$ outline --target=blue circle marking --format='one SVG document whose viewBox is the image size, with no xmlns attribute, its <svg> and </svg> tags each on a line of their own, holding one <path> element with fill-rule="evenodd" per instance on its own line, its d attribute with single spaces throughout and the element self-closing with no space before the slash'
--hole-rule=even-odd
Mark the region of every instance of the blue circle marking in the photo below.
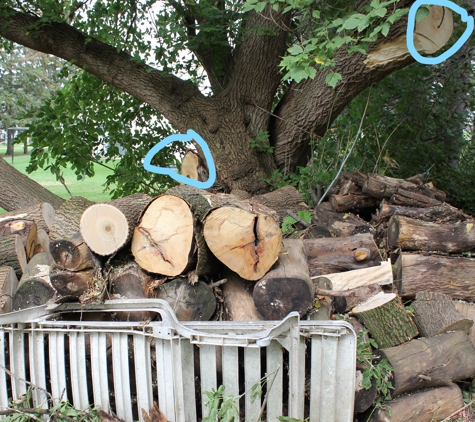
<svg viewBox="0 0 475 422">
<path fill-rule="evenodd" d="M 420 63 L 431 65 L 439 64 L 447 59 L 457 52 L 467 40 L 473 31 L 474 27 L 474 18 L 468 15 L 467 11 L 453 2 L 446 0 L 417 0 L 411 7 L 409 11 L 406 39 L 408 49 L 413 58 Z M 415 18 L 417 9 L 425 4 L 436 5 L 449 8 L 456 12 L 461 16 L 461 20 L 467 23 L 467 27 L 463 34 L 452 47 L 439 56 L 434 58 L 421 56 L 414 46 L 414 40 Z"/>
<path fill-rule="evenodd" d="M 209 147 L 203 138 L 196 132 L 190 129 L 186 134 L 176 134 L 168 136 L 149 150 L 144 159 L 143 167 L 150 172 L 167 175 L 177 181 L 197 188 L 206 189 L 212 187 L 216 179 L 216 168 Z M 156 166 L 151 164 L 152 159 L 159 151 L 172 142 L 178 141 L 181 142 L 189 142 L 194 140 L 202 149 L 208 167 L 209 175 L 208 180 L 204 182 L 197 181 L 184 176 L 169 168 Z"/>
</svg>

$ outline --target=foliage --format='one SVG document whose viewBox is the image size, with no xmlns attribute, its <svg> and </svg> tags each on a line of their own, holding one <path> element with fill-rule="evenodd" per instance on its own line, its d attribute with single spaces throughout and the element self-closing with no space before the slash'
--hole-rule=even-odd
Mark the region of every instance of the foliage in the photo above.
<svg viewBox="0 0 475 422">
<path fill-rule="evenodd" d="M 254 139 L 249 140 L 251 148 L 256 149 L 261 152 L 273 153 L 273 149 L 274 148 L 269 145 L 269 135 L 268 131 L 259 131 L 258 136 Z"/>
<path fill-rule="evenodd" d="M 285 234 L 289 234 L 295 231 L 296 229 L 297 220 L 290 216 L 287 216 L 283 218 L 282 225 L 282 232 Z M 302 220 L 308 223 L 311 223 L 311 218 L 313 213 L 310 211 L 303 210 L 298 212 L 297 211 L 297 216 Z"/>
</svg>

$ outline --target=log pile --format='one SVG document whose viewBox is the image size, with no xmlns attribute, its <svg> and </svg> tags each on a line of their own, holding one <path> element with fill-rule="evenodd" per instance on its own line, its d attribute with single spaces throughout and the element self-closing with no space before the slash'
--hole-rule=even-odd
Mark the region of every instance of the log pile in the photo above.
<svg viewBox="0 0 475 422">
<path fill-rule="evenodd" d="M 277 320 L 296 310 L 304 318 L 325 320 L 343 316 L 370 335 L 374 360 L 359 363 L 357 372 L 362 379 L 370 366 L 386 360 L 393 369 L 388 377 L 394 388 L 383 398 L 373 378 L 370 388 L 358 386 L 355 409 L 360 420 L 440 420 L 463 406 L 460 382 L 475 378 L 475 335 L 472 327 L 475 316 L 475 260 L 470 257 L 475 248 L 474 219 L 445 202 L 445 193 L 424 182 L 421 175 L 405 180 L 355 172 L 341 174 L 339 188 L 324 202 L 314 207 L 311 225 L 298 223 L 299 235 L 286 238 L 279 227 L 286 216 L 308 208 L 295 189 L 289 186 L 249 199 L 243 192 L 216 194 L 186 186 L 176 187 L 155 198 L 138 194 L 105 203 L 94 204 L 82 198 L 73 198 L 56 209 L 44 204 L 0 216 L 0 312 L 22 309 L 48 302 L 73 301 L 88 303 L 108 298 L 162 298 L 169 302 L 180 320 L 205 320 L 224 319 L 238 321 Z M 114 316 L 119 320 L 145 321 L 154 316 L 148 313 L 124 312 Z M 388 419 L 383 406 L 393 407 L 392 418 Z M 371 408 L 379 394 L 383 407 Z"/>
</svg>

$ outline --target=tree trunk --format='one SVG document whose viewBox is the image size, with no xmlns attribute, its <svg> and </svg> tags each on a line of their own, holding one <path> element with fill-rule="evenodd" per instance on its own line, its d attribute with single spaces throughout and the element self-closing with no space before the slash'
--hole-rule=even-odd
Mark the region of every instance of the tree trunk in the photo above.
<svg viewBox="0 0 475 422">
<path fill-rule="evenodd" d="M 9 266 L 0 266 L 0 314 L 7 313 L 12 311 L 12 299 L 15 293 L 18 286 L 18 281 L 17 277 L 13 268 Z"/>
<path fill-rule="evenodd" d="M 464 404 L 462 392 L 457 385 L 452 385 L 443 387 L 416 392 L 412 394 L 400 397 L 394 400 L 388 401 L 383 403 L 383 407 L 375 409 L 368 422 L 426 422 L 441 421 L 463 408 Z M 391 410 L 391 417 L 388 415 L 389 407 Z"/>
<path fill-rule="evenodd" d="M 19 235 L 25 248 L 26 256 L 28 260 L 34 255 L 36 247 L 37 241 L 37 227 L 35 222 L 31 220 L 19 219 L 17 220 L 12 220 L 0 221 L 0 236 Z"/>
<path fill-rule="evenodd" d="M 402 297 L 409 298 L 414 298 L 416 293 L 420 291 L 430 291 L 445 294 L 449 296 L 453 299 L 457 299 L 471 301 L 475 301 L 475 285 L 472 281 L 475 270 L 475 259 L 440 256 L 434 255 L 428 256 L 413 254 L 402 253 L 396 261 L 396 273 L 395 277 L 397 290 Z"/>
<path fill-rule="evenodd" d="M 430 337 L 450 331 L 460 330 L 469 335 L 474 321 L 463 317 L 457 310 L 452 300 L 449 296 L 438 293 L 425 291 L 427 292 L 417 292 L 415 301 L 410 304 L 414 311 L 414 320 L 422 337 Z"/>
<path fill-rule="evenodd" d="M 66 239 L 70 238 L 77 233 L 80 232 L 80 220 L 83 213 L 93 202 L 81 197 L 73 197 L 66 201 L 56 210 L 56 214 L 49 232 L 50 240 L 52 241 L 60 239 Z"/>
<path fill-rule="evenodd" d="M 0 206 L 7 211 L 12 211 L 19 210 L 44 202 L 48 202 L 56 209 L 60 207 L 64 201 L 63 199 L 44 188 L 39 184 L 23 174 L 10 165 L 0 156 L 0 186 L 9 187 L 0 190 Z"/>
<path fill-rule="evenodd" d="M 387 294 L 382 292 L 370 298 L 367 302 L 358 306 L 352 310 L 352 314 L 362 321 L 380 348 L 396 346 L 413 338 L 418 335 L 418 330 L 412 319 L 407 312 L 400 299 L 396 294 L 392 293 Z"/>
<path fill-rule="evenodd" d="M 24 208 L 17 210 L 11 211 L 0 216 L 0 224 L 6 221 L 21 220 L 32 220 L 36 223 L 38 230 L 42 229 L 48 233 L 51 226 L 53 222 L 55 215 L 55 210 L 51 204 L 43 202 Z"/>
<path fill-rule="evenodd" d="M 382 357 L 386 357 L 394 370 L 394 391 L 390 394 L 394 397 L 407 393 L 427 388 L 451 385 L 452 382 L 473 378 L 475 374 L 475 348 L 466 334 L 460 331 L 443 334 L 434 337 L 415 339 L 399 346 L 382 349 L 375 352 Z"/>
<path fill-rule="evenodd" d="M 228 270 L 225 274 L 227 281 L 223 284 L 222 289 L 224 300 L 225 319 L 233 321 L 256 321 L 263 320 L 263 317 L 260 315 L 255 306 L 252 293 L 254 283 L 243 279 L 236 274 Z"/>
<path fill-rule="evenodd" d="M 313 296 L 313 286 L 308 273 L 307 259 L 304 246 L 302 241 L 295 239 L 284 239 L 284 251 L 280 254 L 277 262 L 271 270 L 254 286 L 253 297 L 256 308 L 265 320 L 282 320 L 289 312 L 297 311 L 302 315 L 311 307 Z"/>
<path fill-rule="evenodd" d="M 312 239 L 304 239 L 303 241 L 308 259 L 308 264 L 311 277 L 312 276 L 341 272 L 375 266 L 379 266 L 381 261 L 381 256 L 372 236 L 369 232 L 346 237 Z"/>
<path fill-rule="evenodd" d="M 0 266 L 11 266 L 14 270 L 17 276 L 17 277 L 21 277 L 22 272 L 25 270 L 27 263 L 25 248 L 21 239 L 19 235 L 12 235 L 10 236 L 6 236 L 0 237 Z"/>
<path fill-rule="evenodd" d="M 73 271 L 81 271 L 87 269 L 95 268 L 99 266 L 99 262 L 87 245 L 80 234 L 77 233 L 69 239 L 60 239 L 50 243 L 50 252 L 55 262 L 56 266 L 64 270 Z"/>
<path fill-rule="evenodd" d="M 146 206 L 150 203 L 151 199 L 148 195 L 138 193 L 126 197 L 110 201 L 106 203 L 94 204 L 87 208 L 82 215 L 80 222 L 80 229 L 82 237 L 91 250 L 97 254 L 103 256 L 111 255 L 124 246 L 132 237 L 134 229 L 139 222 L 139 218 Z"/>
</svg>

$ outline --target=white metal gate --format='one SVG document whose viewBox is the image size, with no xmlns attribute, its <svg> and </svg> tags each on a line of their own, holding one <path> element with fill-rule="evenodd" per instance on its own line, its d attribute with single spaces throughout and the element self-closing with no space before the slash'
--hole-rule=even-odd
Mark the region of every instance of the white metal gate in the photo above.
<svg viewBox="0 0 475 422">
<path fill-rule="evenodd" d="M 27 390 L 26 380 L 39 388 L 33 390 L 35 406 L 48 407 L 47 392 L 58 400 L 69 400 L 76 408 L 85 409 L 92 403 L 107 411 L 111 410 L 126 421 L 142 420 L 141 409 L 149 410 L 155 400 L 168 421 L 198 422 L 208 411 L 204 401 L 205 394 L 225 385 L 225 396 L 236 396 L 248 392 L 236 404 L 244 421 L 257 421 L 263 407 L 263 420 L 274 421 L 283 414 L 298 419 L 309 418 L 310 422 L 352 422 L 355 382 L 356 336 L 351 326 L 343 321 L 302 321 L 295 312 L 279 322 L 178 322 L 169 305 L 164 300 L 135 300 L 109 301 L 104 304 L 84 307 L 70 303 L 58 305 L 52 313 L 41 307 L 0 316 L 0 408 L 5 408 L 10 397 L 16 398 Z M 147 323 L 86 321 L 84 316 L 96 312 L 123 312 L 127 310 L 153 311 L 160 314 L 160 320 Z M 262 396 L 252 403 L 250 392 L 253 386 L 266 379 Z"/>
</svg>

